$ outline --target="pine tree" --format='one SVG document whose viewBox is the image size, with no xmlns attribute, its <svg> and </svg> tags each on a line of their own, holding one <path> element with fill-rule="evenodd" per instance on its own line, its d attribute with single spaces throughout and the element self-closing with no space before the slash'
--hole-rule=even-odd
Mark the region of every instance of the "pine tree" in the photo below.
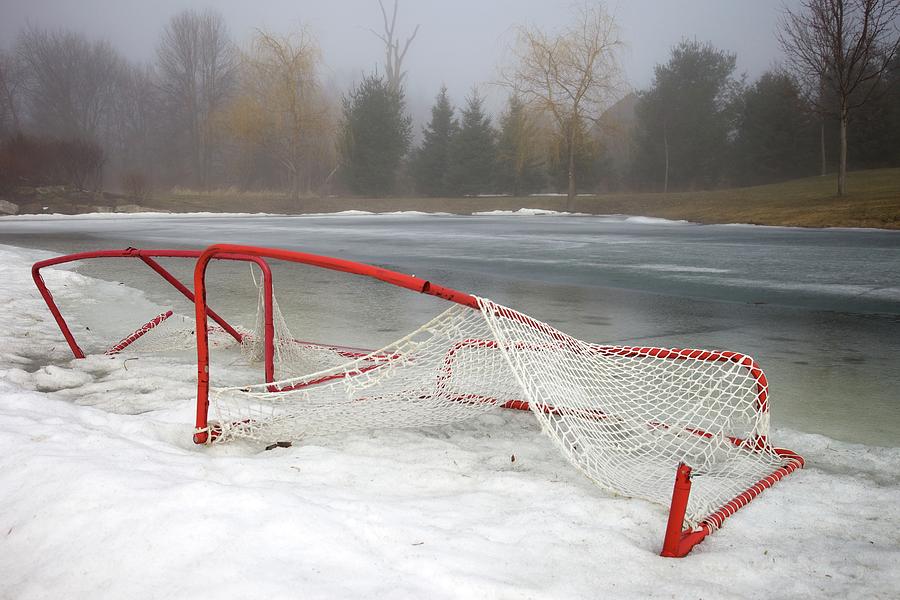
<svg viewBox="0 0 900 600">
<path fill-rule="evenodd" d="M 394 91 L 380 76 L 368 76 L 343 100 L 343 118 L 340 142 L 343 177 L 346 183 L 355 193 L 376 196 L 385 196 L 393 191 L 399 166 L 409 147 L 411 136 L 411 118 L 405 114 L 405 104 L 402 91 Z"/>
<path fill-rule="evenodd" d="M 424 137 L 422 145 L 417 151 L 412 164 L 413 175 L 418 193 L 429 196 L 447 196 L 447 171 L 452 141 L 458 132 L 459 126 L 454 116 L 454 110 L 447 95 L 447 89 L 444 85 L 440 91 L 431 110 L 431 120 L 423 131 Z"/>
<path fill-rule="evenodd" d="M 752 185 L 811 175 L 815 173 L 819 157 L 818 153 L 819 129 L 806 110 L 801 91 L 792 76 L 782 72 L 770 71 L 763 74 L 757 82 L 743 91 L 740 98 L 733 143 L 731 167 L 734 172 L 734 180 L 743 185 Z"/>
<path fill-rule="evenodd" d="M 731 98 L 736 85 L 732 76 L 736 63 L 736 56 L 707 44 L 685 40 L 673 48 L 668 62 L 656 66 L 654 79 L 650 89 L 642 93 L 636 107 L 636 135 L 635 174 L 639 180 L 661 184 L 662 191 L 673 189 L 705 189 L 720 184 L 727 156 L 733 104 Z"/>
<path fill-rule="evenodd" d="M 462 120 L 459 132 L 455 137 L 451 145 L 450 160 L 446 176 L 448 190 L 455 195 L 475 195 L 490 191 L 492 186 L 495 151 L 495 133 L 491 125 L 490 119 L 483 111 L 483 100 L 475 90 L 467 100 L 467 106 L 462 112 Z"/>
<path fill-rule="evenodd" d="M 495 179 L 498 191 L 511 193 L 515 196 L 539 191 L 544 185 L 545 176 L 534 124 L 527 113 L 524 105 L 518 97 L 514 95 L 509 98 L 506 112 L 500 118 L 500 132 L 498 137 L 495 170 Z"/>
</svg>

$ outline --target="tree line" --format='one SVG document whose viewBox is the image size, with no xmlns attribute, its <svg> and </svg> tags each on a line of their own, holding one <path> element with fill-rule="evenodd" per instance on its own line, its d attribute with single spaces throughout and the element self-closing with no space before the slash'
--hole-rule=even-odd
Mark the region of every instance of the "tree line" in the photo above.
<svg viewBox="0 0 900 600">
<path fill-rule="evenodd" d="M 202 191 L 231 186 L 243 190 L 278 190 L 295 198 L 324 194 L 457 196 L 495 194 L 565 193 L 571 202 L 576 194 L 621 190 L 674 191 L 757 184 L 834 171 L 840 172 L 839 193 L 844 193 L 846 169 L 900 166 L 900 61 L 897 31 L 890 28 L 900 15 L 898 0 L 805 0 L 796 12 L 787 11 L 777 33 L 787 61 L 751 82 L 737 73 L 735 54 L 689 39 L 675 46 L 646 89 L 627 94 L 617 57 L 622 44 L 613 17 L 598 5 L 585 5 L 573 14 L 569 27 L 552 34 L 535 27 L 519 27 L 511 59 L 494 84 L 508 95 L 500 115 L 489 115 L 477 85 L 457 109 L 446 88 L 439 89 L 417 146 L 405 98 L 403 61 L 417 34 L 418 26 L 402 45 L 397 32 L 397 2 L 390 14 L 381 3 L 385 57 L 383 73 L 368 73 L 343 94 L 322 85 L 322 56 L 315 38 L 307 29 L 281 36 L 258 29 L 243 47 L 234 42 L 219 12 L 187 10 L 174 16 L 160 34 L 155 60 L 144 65 L 128 62 L 108 43 L 70 32 L 26 27 L 11 47 L 0 51 L 0 186 L 68 184 L 83 189 L 118 188 L 137 197 L 178 186 Z"/>
</svg>

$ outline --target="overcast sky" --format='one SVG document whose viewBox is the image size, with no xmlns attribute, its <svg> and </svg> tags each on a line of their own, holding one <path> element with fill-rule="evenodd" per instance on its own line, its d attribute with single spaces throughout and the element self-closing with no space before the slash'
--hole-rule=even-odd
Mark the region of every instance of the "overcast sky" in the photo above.
<svg viewBox="0 0 900 600">
<path fill-rule="evenodd" d="M 381 14 L 376 0 L 222 0 L 215 2 L 180 0 L 0 0 L 0 46 L 9 47 L 22 27 L 28 24 L 49 28 L 68 28 L 111 41 L 125 56 L 135 60 L 153 60 L 160 32 L 172 15 L 186 8 L 215 8 L 223 14 L 237 42 L 247 41 L 255 27 L 284 33 L 306 22 L 321 42 L 327 81 L 343 91 L 364 72 L 381 66 L 382 46 L 368 28 L 381 29 Z M 568 22 L 574 3 L 570 0 L 400 0 L 398 29 L 405 40 L 417 24 L 421 27 L 407 57 L 407 96 L 413 112 L 419 121 L 444 82 L 458 106 L 475 83 L 498 104 L 501 94 L 485 84 L 497 78 L 497 69 L 512 42 L 516 24 L 533 24 L 552 31 Z M 796 5 L 796 0 L 619 0 L 605 4 L 618 22 L 626 47 L 621 54 L 625 75 L 632 89 L 646 87 L 652 79 L 654 64 L 667 61 L 670 48 L 684 37 L 708 42 L 738 54 L 738 70 L 754 78 L 781 58 L 774 34 L 783 5 Z"/>
</svg>

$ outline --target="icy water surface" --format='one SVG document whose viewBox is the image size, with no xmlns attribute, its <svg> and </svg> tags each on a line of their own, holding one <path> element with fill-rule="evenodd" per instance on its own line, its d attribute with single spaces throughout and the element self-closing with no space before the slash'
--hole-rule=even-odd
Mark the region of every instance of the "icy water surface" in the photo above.
<svg viewBox="0 0 900 600">
<path fill-rule="evenodd" d="M 227 216 L 0 219 L 0 243 L 68 252 L 99 248 L 144 247 L 201 247 L 214 242 L 241 243 L 286 248 L 374 263 L 492 299 L 524 311 L 575 336 L 594 342 L 733 349 L 756 356 L 770 378 L 773 423 L 844 440 L 896 447 L 900 437 L 900 233 L 870 230 L 814 230 L 741 226 L 708 226 L 616 217 L 398 216 Z M 291 266 L 275 266 L 276 291 L 297 338 L 376 347 L 405 334 L 445 308 L 442 301 L 341 274 Z M 248 267 L 215 265 L 211 270 L 210 303 L 240 322 L 250 319 L 256 305 L 238 291 L 249 287 Z M 169 290 L 156 284 L 149 270 L 110 261 L 78 268 L 80 272 L 141 287 L 160 303 L 174 297 Z M 175 267 L 188 280 L 188 269 Z"/>
</svg>

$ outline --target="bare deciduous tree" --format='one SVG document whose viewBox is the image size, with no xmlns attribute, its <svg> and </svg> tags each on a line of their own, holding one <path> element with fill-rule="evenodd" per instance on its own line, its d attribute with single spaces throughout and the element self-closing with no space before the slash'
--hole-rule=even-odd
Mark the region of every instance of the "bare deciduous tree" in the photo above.
<svg viewBox="0 0 900 600">
<path fill-rule="evenodd" d="M 0 50 L 0 138 L 4 138 L 21 130 L 22 126 L 21 109 L 21 95 L 26 75 L 23 63 L 15 53 Z"/>
<path fill-rule="evenodd" d="M 401 51 L 399 39 L 395 39 L 395 33 L 398 8 L 398 0 L 394 0 L 392 15 L 389 19 L 382 0 L 378 2 L 382 13 L 384 34 L 371 30 L 385 45 L 385 69 L 386 81 L 394 92 L 400 92 L 406 72 L 401 69 L 403 61 L 411 44 L 415 38 L 419 29 L 419 25 L 416 26 L 413 32 L 406 40 Z"/>
<path fill-rule="evenodd" d="M 129 65 L 122 74 L 114 110 L 112 133 L 108 148 L 111 159 L 110 166 L 119 173 L 139 172 L 149 180 L 153 180 L 158 168 L 161 136 L 158 125 L 165 120 L 160 105 L 160 95 L 152 65 Z"/>
<path fill-rule="evenodd" d="M 80 34 L 67 31 L 52 32 L 28 27 L 20 36 L 17 45 L 18 57 L 27 67 L 29 77 L 25 86 L 33 128 L 39 132 L 63 138 L 99 139 L 104 137 L 108 118 L 118 90 L 117 86 L 124 64 L 118 53 L 107 41 L 90 42 Z"/>
<path fill-rule="evenodd" d="M 211 10 L 200 11 L 186 10 L 174 16 L 164 30 L 157 52 L 161 85 L 169 110 L 178 117 L 187 136 L 188 151 L 195 181 L 202 187 L 208 187 L 214 155 L 218 149 L 216 114 L 223 107 L 234 86 L 237 63 L 237 52 L 229 36 L 225 22 L 220 14 Z"/>
<path fill-rule="evenodd" d="M 602 6 L 586 4 L 579 9 L 574 23 L 555 35 L 548 34 L 536 28 L 520 27 L 517 44 L 514 49 L 515 65 L 503 74 L 501 83 L 511 88 L 532 107 L 551 115 L 559 134 L 565 141 L 568 170 L 568 188 L 567 209 L 571 210 L 576 193 L 576 155 L 585 122 L 595 122 L 614 99 L 621 89 L 621 71 L 616 54 L 622 45 L 614 19 Z"/>
<path fill-rule="evenodd" d="M 846 194 L 847 148 L 847 128 L 852 113 L 870 99 L 899 49 L 898 20 L 900 16 L 900 0 L 802 0 L 797 11 L 786 9 L 779 31 L 779 40 L 794 74 L 803 85 L 809 100 L 822 112 L 837 117 L 840 123 L 840 156 L 837 195 Z M 836 106 L 828 106 L 829 98 L 834 98 Z"/>
<path fill-rule="evenodd" d="M 99 143 L 92 140 L 81 139 L 59 141 L 55 144 L 56 152 L 56 160 L 63 180 L 77 189 L 82 190 L 100 191 L 102 184 L 102 175 L 103 167 L 106 161 L 106 155 Z"/>
</svg>

